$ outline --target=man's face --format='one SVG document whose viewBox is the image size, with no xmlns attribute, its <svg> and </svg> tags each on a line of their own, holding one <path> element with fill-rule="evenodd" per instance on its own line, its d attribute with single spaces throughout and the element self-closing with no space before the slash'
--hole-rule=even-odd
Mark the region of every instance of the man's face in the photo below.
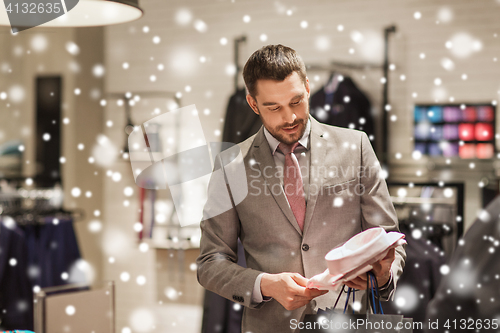
<svg viewBox="0 0 500 333">
<path fill-rule="evenodd" d="M 298 141 L 304 134 L 309 115 L 309 96 L 310 92 L 308 78 L 305 87 L 300 79 L 299 74 L 295 71 L 282 81 L 270 80 L 257 80 L 257 91 L 255 101 L 250 95 L 246 95 L 247 101 L 254 111 L 259 116 L 266 129 L 278 140 L 286 144 L 292 144 Z"/>
</svg>

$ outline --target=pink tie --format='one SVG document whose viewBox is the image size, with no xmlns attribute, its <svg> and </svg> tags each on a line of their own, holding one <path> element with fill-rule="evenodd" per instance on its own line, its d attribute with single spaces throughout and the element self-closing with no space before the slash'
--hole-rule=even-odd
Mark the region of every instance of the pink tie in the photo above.
<svg viewBox="0 0 500 333">
<path fill-rule="evenodd" d="M 281 142 L 278 147 L 285 156 L 284 187 L 285 194 L 295 217 L 301 230 L 303 231 L 305 216 L 306 206 L 303 188 L 303 184 L 298 163 L 292 158 L 291 154 L 299 144 L 299 142 L 297 142 L 292 145 L 288 145 Z"/>
</svg>

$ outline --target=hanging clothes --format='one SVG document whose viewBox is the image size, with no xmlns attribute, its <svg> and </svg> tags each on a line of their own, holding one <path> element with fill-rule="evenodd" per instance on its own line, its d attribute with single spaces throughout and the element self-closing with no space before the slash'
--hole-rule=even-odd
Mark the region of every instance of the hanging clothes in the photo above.
<svg viewBox="0 0 500 333">
<path fill-rule="evenodd" d="M 367 133 L 374 147 L 375 147 L 375 125 L 371 110 L 371 105 L 369 100 L 365 94 L 360 90 L 350 77 L 341 75 L 337 73 L 332 73 L 327 83 L 323 86 L 315 93 L 310 96 L 310 114 L 317 120 L 323 123 L 336 126 L 361 130 Z"/>
<path fill-rule="evenodd" d="M 5 223 L 5 219 L 0 216 L 0 322 L 0 331 L 19 329 L 20 330 L 33 330 L 33 302 L 32 287 L 28 275 L 28 250 L 23 232 L 13 223 Z"/>
<path fill-rule="evenodd" d="M 223 132 L 222 142 L 239 143 L 245 140 L 256 133 L 262 125 L 260 118 L 252 109 L 248 104 L 246 98 L 246 92 L 245 88 L 237 90 L 230 98 L 227 107 Z"/>
<path fill-rule="evenodd" d="M 28 259 L 31 284 L 42 288 L 63 285 L 72 282 L 85 282 L 82 276 L 78 277 L 74 274 L 80 274 L 78 270 L 74 270 L 71 279 L 63 279 L 63 273 L 70 274 L 73 266 L 81 257 L 73 225 L 72 219 L 64 219 L 58 220 L 56 225 L 53 223 L 54 217 L 44 217 L 45 223 L 41 224 L 30 224 L 22 225 L 21 228 L 24 232 L 28 248 Z"/>
</svg>

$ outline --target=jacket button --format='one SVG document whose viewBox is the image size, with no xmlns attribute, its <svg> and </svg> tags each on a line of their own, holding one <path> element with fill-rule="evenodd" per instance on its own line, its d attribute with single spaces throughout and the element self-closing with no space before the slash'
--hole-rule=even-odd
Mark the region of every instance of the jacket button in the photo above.
<svg viewBox="0 0 500 333">
<path fill-rule="evenodd" d="M 303 244 L 302 247 L 303 252 L 304 251 L 308 251 L 309 249 L 309 245 L 307 244 Z"/>
</svg>

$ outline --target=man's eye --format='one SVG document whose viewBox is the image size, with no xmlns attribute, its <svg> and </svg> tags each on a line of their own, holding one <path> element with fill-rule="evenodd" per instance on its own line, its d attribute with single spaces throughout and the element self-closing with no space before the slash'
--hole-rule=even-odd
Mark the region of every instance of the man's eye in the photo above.
<svg viewBox="0 0 500 333">
<path fill-rule="evenodd" d="M 292 103 L 292 105 L 296 105 L 300 104 L 302 100 L 297 101 L 299 102 Z M 274 109 L 269 109 L 272 111 L 278 111 L 280 107 L 278 107 Z"/>
</svg>

